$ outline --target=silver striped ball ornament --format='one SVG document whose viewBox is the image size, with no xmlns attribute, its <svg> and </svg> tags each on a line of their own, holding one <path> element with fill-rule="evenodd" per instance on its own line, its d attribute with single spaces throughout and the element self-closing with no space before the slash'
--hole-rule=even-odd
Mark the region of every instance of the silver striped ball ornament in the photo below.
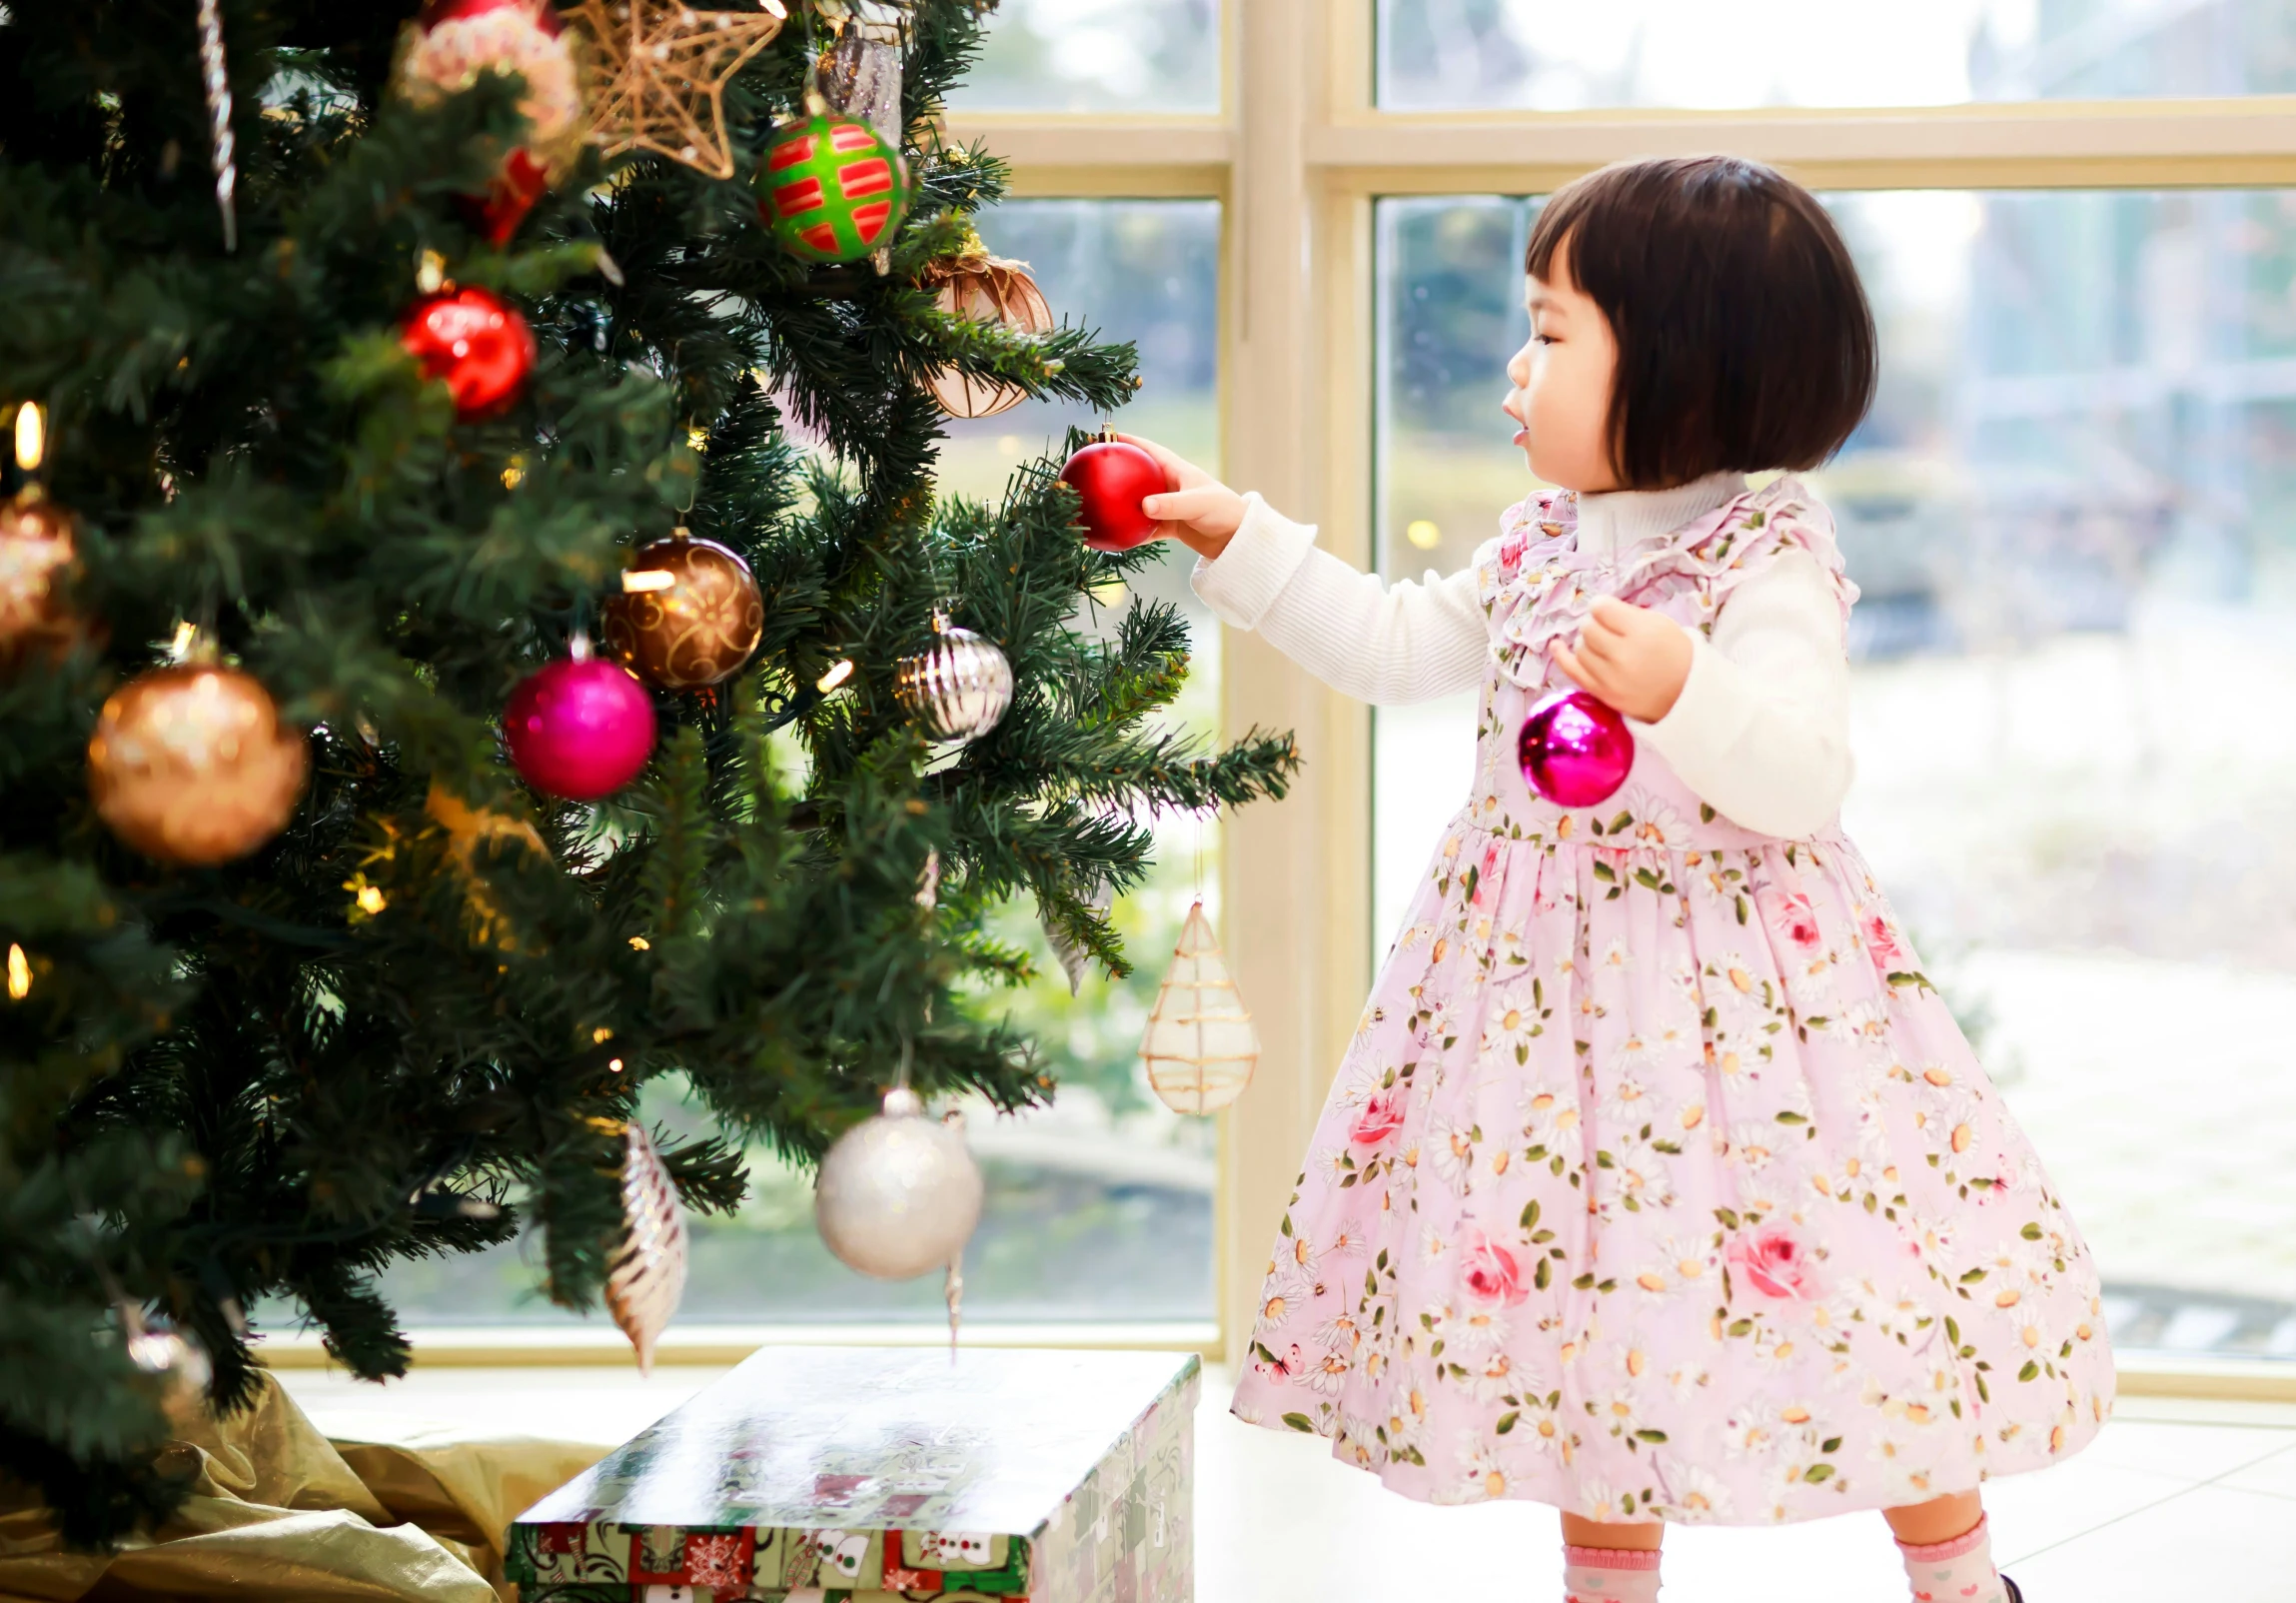
<svg viewBox="0 0 2296 1603">
<path fill-rule="evenodd" d="M 894 694 L 897 701 L 937 740 L 971 741 L 995 728 L 1010 706 L 1014 683 L 1008 660 L 994 643 L 949 621 L 945 614 L 935 613 L 933 640 L 924 651 L 899 660 L 895 666 Z"/>
</svg>

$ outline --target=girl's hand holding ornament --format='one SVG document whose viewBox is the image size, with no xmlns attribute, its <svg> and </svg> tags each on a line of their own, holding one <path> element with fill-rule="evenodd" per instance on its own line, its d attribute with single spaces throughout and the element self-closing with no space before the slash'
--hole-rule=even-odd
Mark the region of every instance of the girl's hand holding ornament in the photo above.
<svg viewBox="0 0 2296 1603">
<path fill-rule="evenodd" d="M 1691 671 L 1694 656 L 1691 641 L 1681 627 L 1656 612 L 1607 597 L 1596 600 L 1575 649 L 1558 642 L 1551 649 L 1555 663 L 1571 681 L 1619 712 L 1644 723 L 1657 723 L 1675 707 Z"/>
<path fill-rule="evenodd" d="M 1148 453 L 1164 471 L 1168 492 L 1146 498 L 1142 510 L 1158 521 L 1157 538 L 1176 538 L 1206 560 L 1216 560 L 1243 520 L 1245 509 L 1242 496 L 1166 448 L 1142 438 L 1119 434 L 1118 439 Z"/>
</svg>

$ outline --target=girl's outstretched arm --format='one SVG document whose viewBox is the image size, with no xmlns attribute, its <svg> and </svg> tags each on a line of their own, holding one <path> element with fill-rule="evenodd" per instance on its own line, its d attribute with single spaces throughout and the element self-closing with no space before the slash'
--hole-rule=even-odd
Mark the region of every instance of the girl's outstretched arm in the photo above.
<svg viewBox="0 0 2296 1603">
<path fill-rule="evenodd" d="M 1479 686 L 1489 670 L 1489 638 L 1472 568 L 1442 579 L 1430 571 L 1422 581 L 1390 584 L 1314 547 L 1315 529 L 1284 519 L 1255 494 L 1239 495 L 1166 449 L 1143 439 L 1123 437 L 1157 458 L 1172 489 L 1143 503 L 1147 513 L 1200 556 L 1190 581 L 1197 595 L 1228 625 L 1257 632 L 1328 686 L 1374 705 L 1403 705 Z"/>
</svg>

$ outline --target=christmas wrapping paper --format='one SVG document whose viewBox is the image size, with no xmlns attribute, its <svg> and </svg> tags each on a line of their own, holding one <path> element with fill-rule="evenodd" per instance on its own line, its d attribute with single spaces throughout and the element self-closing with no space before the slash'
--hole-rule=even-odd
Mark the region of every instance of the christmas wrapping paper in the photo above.
<svg viewBox="0 0 2296 1603">
<path fill-rule="evenodd" d="M 768 1348 L 518 1518 L 507 1542 L 506 1572 L 531 1603 L 727 1603 L 728 1599 L 885 1603 L 900 1599 L 967 1603 L 1192 1603 L 1192 1417 L 1201 1371 L 1194 1355 L 920 1349 Z"/>
</svg>

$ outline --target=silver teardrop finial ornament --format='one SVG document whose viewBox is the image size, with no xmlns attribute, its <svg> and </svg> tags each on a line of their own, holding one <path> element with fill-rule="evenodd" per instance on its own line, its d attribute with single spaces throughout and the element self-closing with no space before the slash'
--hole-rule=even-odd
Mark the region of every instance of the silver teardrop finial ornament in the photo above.
<svg viewBox="0 0 2296 1603">
<path fill-rule="evenodd" d="M 620 1182 L 624 1230 L 609 1259 L 605 1299 L 612 1318 L 633 1345 L 641 1373 L 648 1373 L 655 1345 L 678 1307 L 687 1275 L 688 1242 L 676 1189 L 656 1149 L 641 1126 L 631 1121 L 623 1127 L 624 1153 Z"/>
<path fill-rule="evenodd" d="M 232 126 L 232 100 L 222 28 L 219 0 L 198 0 L 199 49 L 215 179 L 215 190 L 227 251 L 237 252 L 235 138 Z"/>
</svg>

